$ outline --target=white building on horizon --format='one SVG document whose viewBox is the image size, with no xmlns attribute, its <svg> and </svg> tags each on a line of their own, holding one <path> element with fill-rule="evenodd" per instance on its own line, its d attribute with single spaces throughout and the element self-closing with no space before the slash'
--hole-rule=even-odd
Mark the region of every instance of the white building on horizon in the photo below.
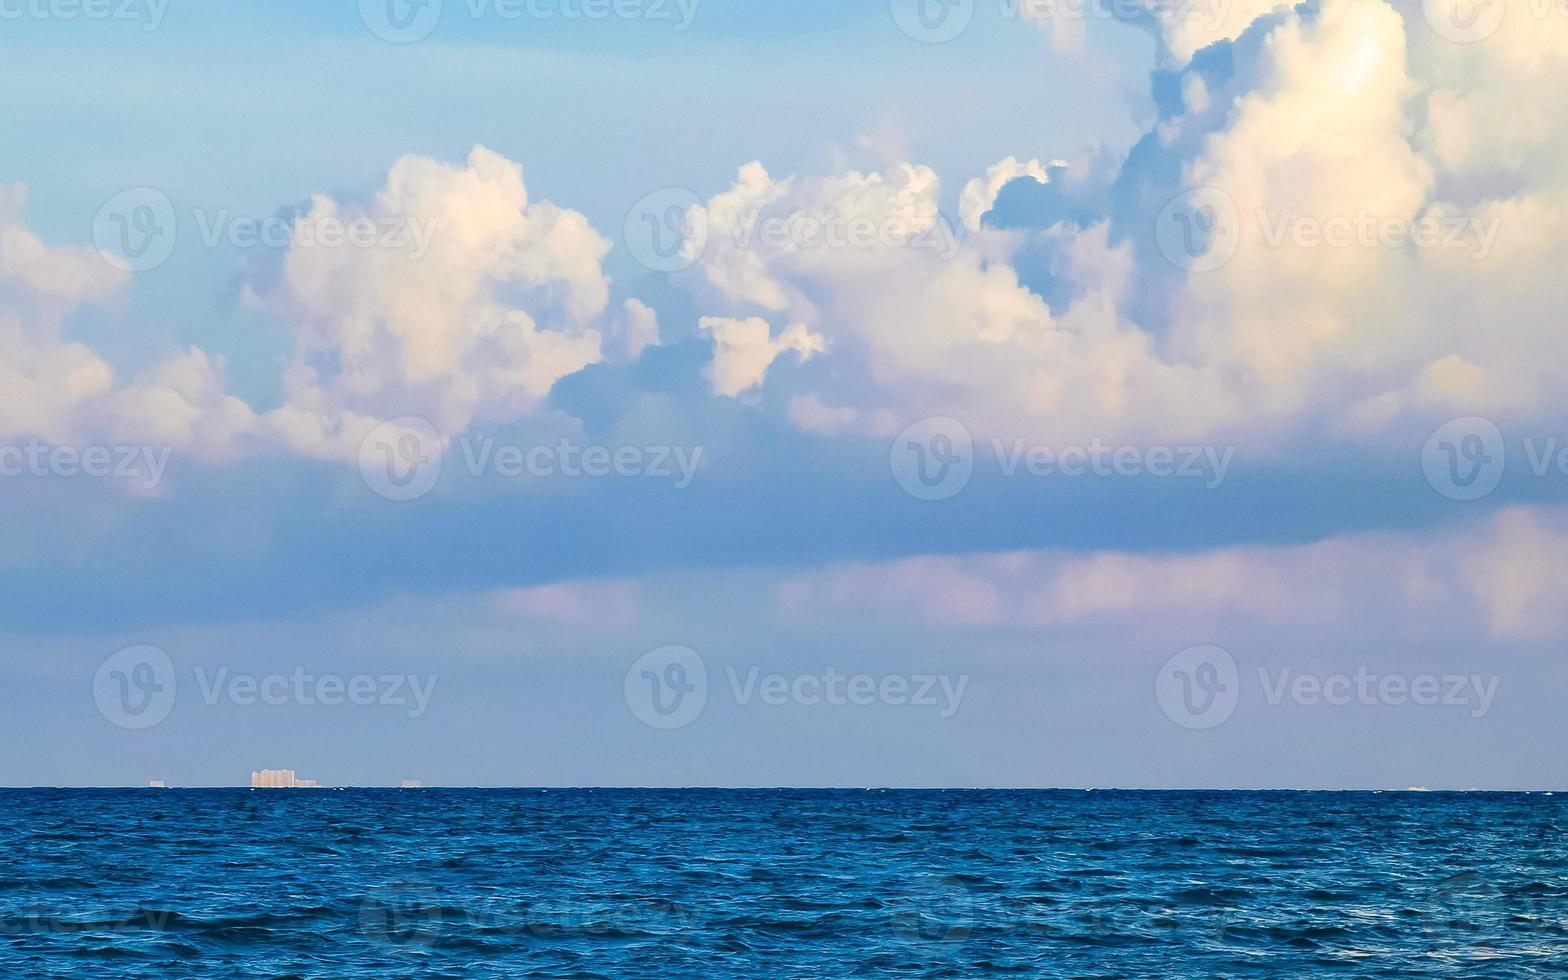
<svg viewBox="0 0 1568 980">
<path fill-rule="evenodd" d="M 316 780 L 299 779 L 294 770 L 280 769 L 264 769 L 251 772 L 251 788 L 267 788 L 271 789 L 286 788 L 317 788 Z"/>
</svg>

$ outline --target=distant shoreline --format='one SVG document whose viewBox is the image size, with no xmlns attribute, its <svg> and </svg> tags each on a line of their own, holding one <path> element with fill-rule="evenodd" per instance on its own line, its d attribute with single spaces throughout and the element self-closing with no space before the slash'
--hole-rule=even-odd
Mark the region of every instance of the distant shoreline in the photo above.
<svg viewBox="0 0 1568 980">
<path fill-rule="evenodd" d="M 0 792 L 38 791 L 149 792 L 230 790 L 285 795 L 294 790 L 404 792 L 424 791 L 566 793 L 600 792 L 613 793 L 638 792 L 661 793 L 744 793 L 767 792 L 794 793 L 992 793 L 1164 794 L 1177 795 L 1208 794 L 1315 794 L 1488 795 L 1557 795 L 1568 790 L 1552 789 L 1354 788 L 1200 788 L 1076 787 L 914 787 L 746 786 L 460 786 L 429 785 L 414 787 L 383 785 L 321 785 L 306 787 L 260 787 L 216 785 L 161 786 L 124 785 L 116 786 L 0 786 Z"/>
</svg>

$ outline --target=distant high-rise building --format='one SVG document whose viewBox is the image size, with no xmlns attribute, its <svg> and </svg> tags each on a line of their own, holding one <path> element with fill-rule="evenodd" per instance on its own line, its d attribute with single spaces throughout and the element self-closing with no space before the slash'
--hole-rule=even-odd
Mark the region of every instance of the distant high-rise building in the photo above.
<svg viewBox="0 0 1568 980">
<path fill-rule="evenodd" d="M 315 780 L 303 779 L 298 778 L 294 770 L 265 769 L 251 773 L 251 788 L 314 788 L 318 785 Z"/>
</svg>

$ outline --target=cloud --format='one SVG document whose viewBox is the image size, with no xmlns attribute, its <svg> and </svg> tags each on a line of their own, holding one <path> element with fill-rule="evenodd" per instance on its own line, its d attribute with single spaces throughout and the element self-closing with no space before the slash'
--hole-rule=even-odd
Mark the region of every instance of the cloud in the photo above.
<svg viewBox="0 0 1568 980">
<path fill-rule="evenodd" d="M 1179 65 L 1188 64 L 1197 52 L 1217 42 L 1235 40 L 1251 25 L 1266 14 L 1292 4 L 1275 0 L 1200 0 L 1196 2 L 1172 4 L 1150 1 L 1146 5 L 1153 15 L 1167 59 Z"/>
<path fill-rule="evenodd" d="M 577 212 L 529 199 L 520 166 L 479 146 L 461 166 L 409 155 L 392 166 L 384 185 L 365 203 L 343 203 L 319 194 L 293 223 L 289 247 L 272 275 L 259 268 L 246 284 L 248 301 L 283 321 L 296 346 L 284 378 L 284 404 L 261 415 L 227 392 L 223 362 L 196 348 L 181 351 L 125 384 L 93 349 L 60 339 L 62 318 L 84 304 L 106 304 L 130 281 L 88 248 L 48 248 L 21 223 L 26 193 L 18 186 L 0 188 L 0 432 L 60 441 L 110 437 L 182 448 L 211 461 L 282 450 L 324 459 L 355 459 L 363 437 L 382 420 L 414 415 L 430 421 L 445 438 L 479 425 L 513 422 L 538 412 L 555 382 L 601 360 L 633 361 L 660 337 L 655 313 L 635 298 L 609 307 L 609 282 L 600 264 L 611 245 Z"/>
<path fill-rule="evenodd" d="M 224 455 L 232 441 L 252 428 L 255 416 L 241 401 L 225 395 L 221 364 L 195 348 L 174 355 L 127 384 L 121 384 L 112 365 L 86 345 L 62 338 L 64 319 L 81 306 L 109 304 L 123 291 L 130 277 L 85 247 L 48 247 L 22 223 L 27 198 L 24 187 L 0 185 L 0 438 L 35 437 L 60 445 L 107 442 L 181 448 L 201 454 Z"/>
<path fill-rule="evenodd" d="M 780 610 L 791 616 L 807 615 L 819 607 L 876 609 L 888 616 L 912 616 L 928 622 L 950 625 L 998 625 L 1005 617 L 1000 587 L 992 580 L 1020 560 L 1002 556 L 981 556 L 967 559 L 932 556 L 922 556 L 889 563 L 845 565 L 811 577 L 788 580 L 777 585 L 774 592 Z"/>
<path fill-rule="evenodd" d="M 1342 625 L 1375 631 L 1391 624 L 1444 631 L 1481 622 L 1488 638 L 1546 637 L 1561 629 L 1568 616 L 1568 514 L 1561 509 L 1513 508 L 1476 527 L 1432 536 L 1378 533 L 1343 535 L 1308 545 L 1216 549 L 1189 554 L 1143 554 L 1115 551 L 1080 553 L 1055 550 L 945 556 L 927 555 L 880 563 L 846 563 L 787 579 L 774 589 L 778 609 L 791 616 L 829 608 L 854 610 L 938 625 L 1037 628 L 1114 623 L 1129 630 L 1178 624 L 1185 630 L 1239 623 Z"/>
<path fill-rule="evenodd" d="M 1080 298 L 1059 317 L 1021 281 L 1009 261 L 1018 246 L 1018 235 L 980 231 L 944 247 L 938 185 L 929 169 L 906 165 L 885 174 L 850 173 L 842 177 L 775 181 L 755 164 L 705 206 L 710 238 L 689 279 L 698 302 L 731 318 L 777 313 L 823 337 L 831 359 L 837 352 L 857 360 L 837 367 L 854 382 L 841 390 L 809 392 L 843 419 L 848 411 L 880 432 L 888 415 L 908 420 L 929 415 L 954 415 L 982 434 L 1049 433 L 1067 439 L 1119 432 L 1151 438 L 1207 425 L 1224 393 L 1220 378 L 1158 359 L 1153 338 L 1126 321 L 1117 309 L 1130 284 L 1133 256 L 1128 246 L 1112 244 L 1104 223 L 1082 233 L 1058 230 L 1057 256 L 1063 275 L 1075 283 Z M 802 247 L 798 241 L 742 248 L 716 230 L 744 220 L 750 206 L 792 217 L 793 223 L 863 222 L 897 231 L 837 247 Z M 796 418 L 824 421 L 826 416 L 800 401 Z"/>
<path fill-rule="evenodd" d="M 1455 46 L 1377 0 L 1328 0 L 1295 8 L 1232 4 L 1219 20 L 1163 25 L 1174 58 L 1155 76 L 1160 118 L 1117 168 L 1102 147 L 1074 171 L 1011 155 L 959 187 L 957 224 L 942 214 L 943 186 L 934 170 L 911 161 L 824 175 L 775 176 L 755 161 L 689 216 L 707 233 L 685 243 L 692 268 L 676 276 L 713 346 L 709 389 L 721 398 L 753 394 L 785 353 L 815 361 L 810 371 L 789 371 L 763 409 L 812 434 L 881 436 L 932 414 L 960 418 L 978 438 L 1237 443 L 1277 455 L 1319 432 L 1359 442 L 1405 438 L 1432 422 L 1469 411 L 1527 423 L 1562 413 L 1553 382 L 1568 366 L 1557 310 L 1568 304 L 1568 186 L 1562 162 L 1568 112 L 1505 110 L 1561 98 L 1549 84 L 1568 56 L 1568 18 L 1536 20 L 1516 3 L 1493 40 Z M 82 305 L 109 302 L 127 281 L 84 249 L 47 248 L 21 224 L 21 191 L 0 194 L 0 342 L 9 383 L 0 399 L 0 428 L 62 436 L 85 428 L 166 438 L 213 458 L 279 447 L 305 456 L 349 460 L 377 422 L 410 414 L 428 419 L 445 438 L 539 414 L 556 383 L 600 362 L 634 363 L 661 335 L 652 307 L 632 297 L 613 302 L 604 263 L 611 246 L 581 213 L 532 198 L 518 163 L 478 146 L 460 164 L 404 156 L 366 199 L 314 196 L 277 268 L 251 277 L 248 294 L 294 337 L 280 406 L 258 416 L 225 392 L 223 362 L 198 350 L 171 351 L 168 363 L 125 382 L 97 352 L 61 338 L 61 319 Z M 1235 215 L 1233 255 L 1213 269 L 1187 269 L 1161 250 L 1157 228 L 1167 207 L 1192 187 L 1218 188 Z M 1362 221 L 1460 229 L 1466 249 L 1302 241 L 1297 225 Z M 307 233 L 336 221 L 395 233 L 366 246 L 326 247 Z M 1034 197 L 1036 228 L 1013 199 Z"/>
<path fill-rule="evenodd" d="M 742 320 L 720 317 L 702 317 L 698 326 L 714 338 L 714 354 L 709 373 L 715 394 L 733 397 L 762 384 L 770 366 L 783 352 L 794 351 L 804 360 L 826 349 L 824 339 L 799 323 L 789 325 L 774 339 L 767 321 L 757 316 Z"/>
<path fill-rule="evenodd" d="M 111 367 L 84 345 L 61 340 L 61 319 L 80 305 L 105 302 L 122 287 L 127 278 L 86 248 L 48 248 L 22 223 L 26 202 L 25 189 L 17 185 L 0 186 L 0 437 L 27 435 L 65 441 L 75 438 L 81 426 L 82 406 L 112 389 L 114 378 Z"/>
<path fill-rule="evenodd" d="M 1040 210 L 1053 218 L 1038 228 L 1019 227 L 1018 185 L 1057 189 L 1063 174 L 1036 161 L 1005 158 L 959 191 L 962 228 L 949 249 L 923 247 L 943 225 L 936 173 L 912 162 L 878 172 L 776 177 L 755 162 L 699 210 L 710 233 L 685 281 L 703 311 L 728 318 L 775 315 L 823 337 L 829 369 L 792 379 L 783 401 L 796 425 L 814 432 L 881 431 L 887 419 L 950 415 L 978 435 L 1078 441 L 1099 437 L 1142 443 L 1188 438 L 1242 444 L 1273 454 L 1325 430 L 1355 442 L 1400 439 L 1464 411 L 1530 423 L 1561 411 L 1550 381 L 1568 368 L 1568 353 L 1554 332 L 1568 289 L 1558 271 L 1568 255 L 1560 146 L 1568 113 L 1544 113 L 1498 137 L 1510 149 L 1484 160 L 1445 145 L 1472 146 L 1480 119 L 1508 118 L 1507 102 L 1527 102 L 1568 53 L 1568 19 L 1539 24 L 1515 67 L 1506 43 L 1475 45 L 1484 55 L 1433 55 L 1426 25 L 1412 53 L 1406 19 L 1381 0 L 1327 0 L 1296 8 L 1267 4 L 1233 6 L 1211 26 L 1166 24 L 1167 39 L 1179 56 L 1158 78 L 1176 96 L 1121 168 Z M 1224 260 L 1193 269 L 1160 238 L 1161 224 L 1179 216 L 1188 190 L 1212 188 L 1228 213 Z M 838 247 L 755 240 L 758 215 L 797 227 L 858 220 L 895 223 L 905 233 Z M 1003 195 L 1010 197 L 1004 231 L 981 220 Z"/>
<path fill-rule="evenodd" d="M 460 434 L 475 424 L 509 422 L 535 411 L 556 381 L 606 357 L 606 333 L 613 334 L 617 356 L 631 358 L 658 336 L 650 309 L 633 301 L 607 317 L 608 281 L 600 264 L 611 245 L 577 212 L 530 199 L 519 165 L 479 146 L 461 166 L 409 155 L 392 166 L 385 185 L 365 205 L 351 206 L 317 195 L 300 226 L 367 220 L 376 228 L 400 231 L 390 247 L 312 248 L 297 240 L 284 258 L 279 283 L 266 296 L 293 330 L 299 346 L 286 377 L 287 403 L 270 421 L 294 450 L 329 457 L 352 452 L 373 420 L 409 415 L 428 419 L 442 435 Z"/>
<path fill-rule="evenodd" d="M 1115 552 L 1080 555 L 1051 551 L 959 556 L 920 556 L 887 563 L 848 565 L 784 584 L 780 601 L 795 611 L 818 602 L 834 607 L 871 609 L 943 625 L 1052 626 L 1094 619 L 1214 615 L 1223 612 L 1281 620 L 1320 617 L 1336 606 L 1332 590 L 1318 583 L 1305 590 L 1298 570 L 1319 560 L 1311 548 L 1271 551 L 1264 549 L 1229 549 L 1194 555 L 1149 556 Z"/>
<path fill-rule="evenodd" d="M 1536 511 L 1515 507 L 1497 514 L 1488 534 L 1479 538 L 1474 554 L 1463 564 L 1463 582 L 1484 608 L 1492 631 L 1497 635 L 1546 637 L 1560 632 L 1568 621 L 1568 531 L 1546 523 Z"/>
<path fill-rule="evenodd" d="M 625 582 L 576 582 L 498 591 L 488 594 L 491 606 L 509 617 L 573 628 L 626 628 L 638 620 L 639 602 L 635 585 Z"/>
<path fill-rule="evenodd" d="M 1015 157 L 1010 156 L 991 166 L 983 177 L 973 178 L 965 184 L 960 196 L 960 215 L 966 229 L 972 232 L 981 230 L 983 216 L 992 208 L 1002 187 L 1014 180 L 1022 178 L 1032 179 L 1042 185 L 1050 184 L 1051 178 L 1050 171 L 1035 158 L 1023 163 Z M 1065 168 L 1066 164 L 1062 161 L 1053 161 L 1052 168 Z"/>
</svg>

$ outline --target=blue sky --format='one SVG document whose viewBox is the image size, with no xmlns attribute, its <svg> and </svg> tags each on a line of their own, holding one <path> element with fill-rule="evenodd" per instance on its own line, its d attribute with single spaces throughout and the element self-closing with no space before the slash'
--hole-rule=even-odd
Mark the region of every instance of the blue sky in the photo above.
<svg viewBox="0 0 1568 980">
<path fill-rule="evenodd" d="M 639 16 L 574 17 L 580 3 L 539 1 L 515 17 L 446 0 L 429 35 L 401 44 L 376 36 L 377 4 L 136 3 L 98 20 L 41 0 L 2 8 L 0 70 L 9 94 L 0 158 L 0 500 L 0 638 L 15 756 L 0 766 L 2 784 L 228 784 L 269 765 L 340 783 L 1234 786 L 1546 788 L 1560 783 L 1560 649 L 1568 587 L 1568 416 L 1559 392 L 1568 138 L 1550 81 L 1568 59 L 1568 19 L 1520 1 L 1483 24 L 1380 0 L 1327 0 L 1294 8 L 1237 0 L 1140 15 L 1136 5 L 957 3 L 941 44 L 905 29 L 914 4 L 699 2 L 686 29 L 638 4 Z M 429 704 L 321 704 L 319 678 L 431 678 Z M 826 676 L 867 676 L 878 688 L 867 704 L 824 702 Z M 309 675 L 276 704 L 247 699 L 247 682 Z M 673 728 L 656 708 L 668 696 L 696 713 Z M 757 693 L 778 675 L 779 705 Z"/>
</svg>

